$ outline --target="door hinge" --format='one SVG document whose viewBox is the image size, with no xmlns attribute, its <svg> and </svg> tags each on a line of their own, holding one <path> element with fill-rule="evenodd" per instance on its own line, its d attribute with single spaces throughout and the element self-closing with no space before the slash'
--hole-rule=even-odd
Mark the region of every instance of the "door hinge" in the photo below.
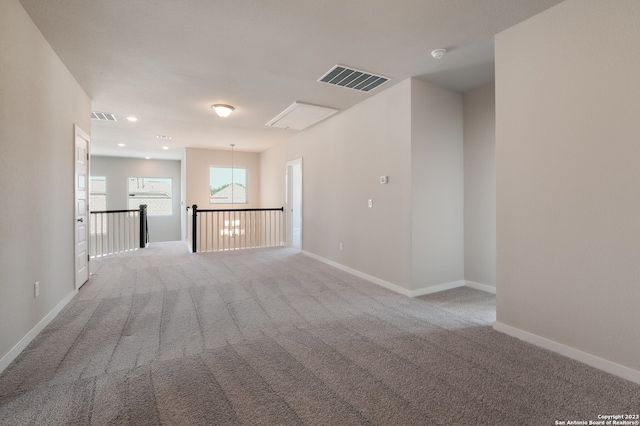
<svg viewBox="0 0 640 426">
<path fill-rule="evenodd" d="M 88 253 L 87 257 L 87 261 L 90 261 L 90 256 Z"/>
<path fill-rule="evenodd" d="M 89 155 L 87 152 L 86 156 L 86 160 L 89 161 Z"/>
</svg>

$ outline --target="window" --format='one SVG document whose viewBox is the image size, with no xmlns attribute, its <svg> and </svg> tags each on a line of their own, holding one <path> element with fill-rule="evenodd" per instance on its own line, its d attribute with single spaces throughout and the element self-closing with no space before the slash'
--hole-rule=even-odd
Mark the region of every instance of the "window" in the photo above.
<svg viewBox="0 0 640 426">
<path fill-rule="evenodd" d="M 247 203 L 246 169 L 242 168 L 210 167 L 210 204 L 226 204 Z"/>
<path fill-rule="evenodd" d="M 107 210 L 106 205 L 106 177 L 102 176 L 90 176 L 89 188 L 90 192 L 89 207 L 91 211 L 103 211 Z"/>
<path fill-rule="evenodd" d="M 149 216 L 172 215 L 172 178 L 153 178 L 131 177 L 128 180 L 128 207 L 130 210 L 139 209 L 140 204 L 147 204 L 147 213 Z"/>
</svg>

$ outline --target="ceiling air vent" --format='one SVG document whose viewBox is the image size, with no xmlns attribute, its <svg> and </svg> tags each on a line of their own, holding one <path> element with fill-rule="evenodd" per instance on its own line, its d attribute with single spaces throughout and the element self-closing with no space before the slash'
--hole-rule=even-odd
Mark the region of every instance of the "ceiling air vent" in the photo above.
<svg viewBox="0 0 640 426">
<path fill-rule="evenodd" d="M 338 112 L 336 109 L 319 106 L 297 102 L 295 102 L 270 121 L 266 123 L 267 126 L 274 127 L 297 130 L 302 130 Z"/>
<path fill-rule="evenodd" d="M 113 121 L 113 122 L 117 121 L 116 117 L 111 113 L 97 112 L 92 112 L 91 114 L 91 118 L 94 119 L 102 121 Z"/>
<path fill-rule="evenodd" d="M 344 87 L 360 91 L 367 92 L 383 84 L 389 80 L 389 78 L 340 65 L 336 65 L 316 81 Z"/>
</svg>

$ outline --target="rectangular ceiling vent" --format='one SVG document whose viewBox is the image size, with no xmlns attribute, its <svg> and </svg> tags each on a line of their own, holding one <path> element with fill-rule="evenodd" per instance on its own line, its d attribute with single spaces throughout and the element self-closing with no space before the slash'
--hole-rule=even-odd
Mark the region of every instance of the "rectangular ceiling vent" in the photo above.
<svg viewBox="0 0 640 426">
<path fill-rule="evenodd" d="M 102 121 L 113 121 L 113 122 L 117 121 L 116 117 L 111 113 L 97 112 L 92 112 L 91 114 L 91 118 L 94 119 Z"/>
<path fill-rule="evenodd" d="M 340 65 L 336 65 L 316 81 L 344 87 L 360 91 L 367 92 L 389 81 L 389 78 Z"/>
<path fill-rule="evenodd" d="M 336 109 L 297 102 L 295 102 L 274 118 L 267 122 L 266 126 L 297 130 L 302 130 L 338 112 Z"/>
</svg>

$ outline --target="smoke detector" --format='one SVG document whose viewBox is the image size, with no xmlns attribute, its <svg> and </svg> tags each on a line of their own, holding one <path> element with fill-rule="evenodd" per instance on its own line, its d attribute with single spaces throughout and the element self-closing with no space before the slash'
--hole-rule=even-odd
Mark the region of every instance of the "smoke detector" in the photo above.
<svg viewBox="0 0 640 426">
<path fill-rule="evenodd" d="M 432 57 L 435 59 L 442 59 L 444 56 L 446 52 L 446 49 L 445 49 L 439 48 L 441 49 L 436 49 L 431 52 Z"/>
</svg>

